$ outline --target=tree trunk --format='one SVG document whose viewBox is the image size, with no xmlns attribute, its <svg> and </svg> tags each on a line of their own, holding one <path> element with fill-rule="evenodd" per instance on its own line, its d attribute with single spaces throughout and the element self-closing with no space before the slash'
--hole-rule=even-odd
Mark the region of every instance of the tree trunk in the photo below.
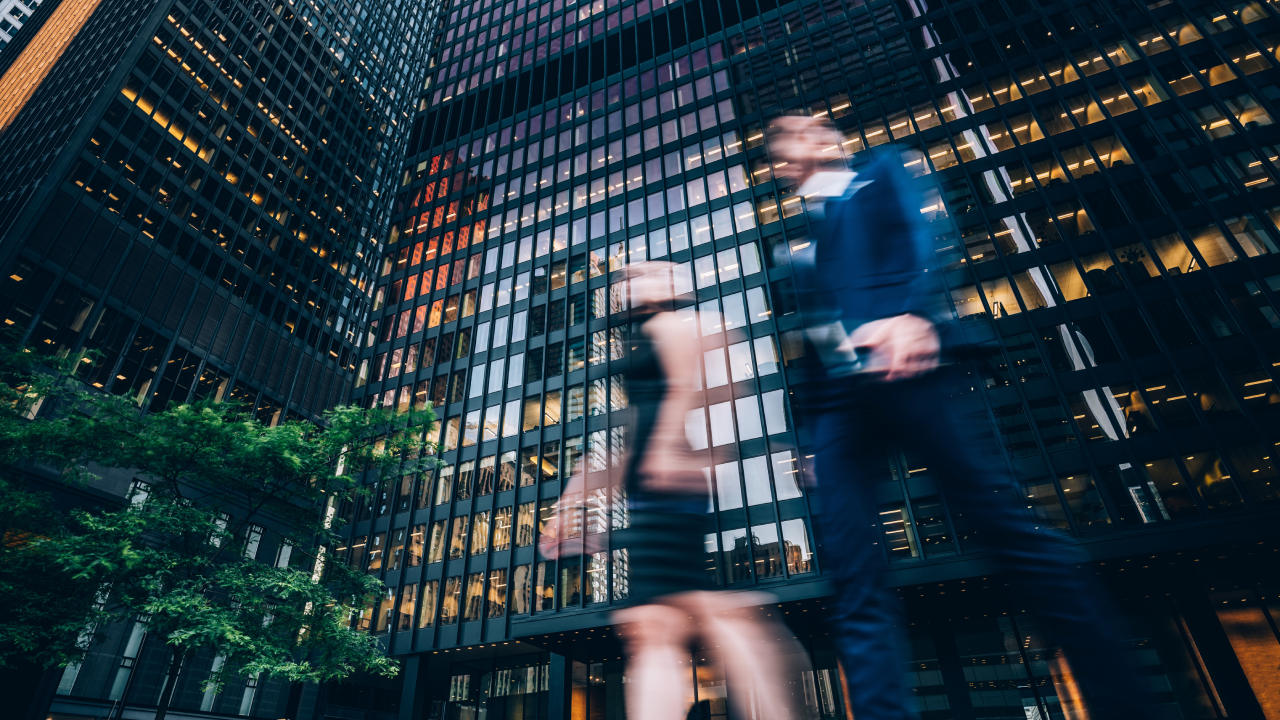
<svg viewBox="0 0 1280 720">
<path fill-rule="evenodd" d="M 172 654 L 164 687 L 159 700 L 154 720 L 165 720 L 179 674 L 183 665 L 184 655 L 174 650 Z"/>
</svg>

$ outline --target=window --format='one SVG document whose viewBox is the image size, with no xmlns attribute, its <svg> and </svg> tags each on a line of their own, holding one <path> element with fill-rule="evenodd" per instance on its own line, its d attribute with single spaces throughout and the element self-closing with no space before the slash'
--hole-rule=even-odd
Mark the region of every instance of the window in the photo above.
<svg viewBox="0 0 1280 720">
<path fill-rule="evenodd" d="M 275 567 L 280 568 L 289 568 L 293 546 L 290 543 L 282 541 L 278 549 L 275 563 Z"/>
<path fill-rule="evenodd" d="M 438 581 L 432 580 L 423 584 L 419 606 L 417 628 L 431 627 L 435 624 L 438 592 Z"/>
<path fill-rule="evenodd" d="M 464 608 L 464 621 L 475 621 L 481 619 L 484 605 L 484 573 L 477 572 L 468 575 Z"/>
<path fill-rule="evenodd" d="M 426 524 L 413 525 L 408 532 L 408 540 L 407 547 L 405 551 L 405 567 L 416 567 L 421 564 L 423 557 L 424 538 L 426 530 Z"/>
<path fill-rule="evenodd" d="M 401 588 L 397 605 L 396 618 L 392 626 L 395 631 L 405 631 L 413 629 L 414 608 L 418 587 L 417 585 L 406 585 Z"/>
<path fill-rule="evenodd" d="M 256 559 L 265 530 L 263 527 L 255 524 L 249 524 L 245 530 L 245 557 L 249 559 Z"/>
<path fill-rule="evenodd" d="M 440 625 L 446 625 L 457 624 L 462 584 L 462 577 L 451 577 L 445 579 L 444 589 L 440 614 Z"/>
<path fill-rule="evenodd" d="M 726 583 L 731 584 L 749 581 L 751 577 L 751 557 L 746 528 L 726 531 L 721 533 L 722 560 L 721 565 L 724 570 Z"/>
<path fill-rule="evenodd" d="M 489 536 L 490 514 L 489 510 L 474 514 L 472 525 L 471 544 L 470 554 L 473 556 L 483 554 L 488 551 Z"/>
<path fill-rule="evenodd" d="M 770 462 L 773 472 L 775 496 L 780 501 L 802 497 L 799 462 L 792 450 L 785 450 L 770 454 Z"/>
<path fill-rule="evenodd" d="M 447 521 L 441 520 L 432 524 L 429 538 L 427 554 L 427 564 L 443 561 L 447 539 Z"/>
<path fill-rule="evenodd" d="M 453 518 L 453 524 L 449 544 L 449 559 L 460 559 L 465 557 L 465 553 L 469 518 L 465 516 Z"/>
<path fill-rule="evenodd" d="M 515 544 L 518 547 L 524 547 L 534 544 L 535 535 L 535 502 L 528 502 L 520 505 L 517 509 Z"/>
<path fill-rule="evenodd" d="M 399 528 L 391 532 L 391 536 L 390 545 L 386 561 L 386 570 L 390 572 L 401 568 L 404 560 L 404 550 L 408 531 L 407 528 Z"/>
<path fill-rule="evenodd" d="M 507 507 L 494 510 L 493 523 L 494 527 L 492 549 L 496 552 L 510 549 L 511 539 L 512 507 Z"/>
<path fill-rule="evenodd" d="M 1271 458 L 1273 445 L 1250 444 L 1226 448 L 1227 458 L 1234 470 L 1233 475 L 1237 483 L 1255 503 L 1273 507 L 1280 498 L 1280 481 Z"/>
<path fill-rule="evenodd" d="M 475 461 L 466 461 L 458 465 L 455 496 L 455 499 L 462 500 L 470 498 L 472 493 L 472 484 L 474 473 Z"/>
<path fill-rule="evenodd" d="M 375 573 L 381 570 L 383 565 L 386 542 L 386 533 L 377 533 L 369 537 L 369 543 L 367 551 L 367 572 L 371 573 Z"/>
<path fill-rule="evenodd" d="M 505 615 L 507 606 L 507 569 L 492 569 L 489 574 L 489 586 L 486 616 L 490 618 L 501 617 Z"/>
<path fill-rule="evenodd" d="M 730 462 L 715 466 L 715 481 L 718 509 L 724 511 L 743 507 L 743 497 L 740 482 L 740 476 L 737 462 Z"/>
</svg>

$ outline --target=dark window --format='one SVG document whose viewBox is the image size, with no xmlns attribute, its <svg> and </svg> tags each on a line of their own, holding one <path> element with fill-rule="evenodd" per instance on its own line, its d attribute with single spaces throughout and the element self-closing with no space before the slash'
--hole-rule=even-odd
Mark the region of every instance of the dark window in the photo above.
<svg viewBox="0 0 1280 720">
<path fill-rule="evenodd" d="M 1199 323 L 1203 331 L 1210 337 L 1229 337 L 1240 333 L 1239 329 L 1219 296 L 1212 290 L 1188 294 L 1186 298 L 1193 314 Z"/>
<path fill-rule="evenodd" d="M 559 299 L 549 303 L 547 312 L 548 318 L 548 332 L 554 332 L 564 330 L 566 326 L 565 321 L 565 299 Z"/>
<path fill-rule="evenodd" d="M 556 342 L 549 345 L 546 350 L 546 377 L 555 377 L 563 374 L 564 358 L 564 342 Z"/>
<path fill-rule="evenodd" d="M 1115 311 L 1111 313 L 1112 320 L 1115 325 L 1117 333 L 1122 340 L 1131 357 L 1137 358 L 1159 353 L 1159 348 L 1147 324 L 1135 307 L 1125 310 Z"/>
<path fill-rule="evenodd" d="M 1171 169 L 1167 171 L 1157 174 L 1153 178 L 1157 186 L 1171 207 L 1182 209 L 1198 206 L 1200 202 L 1185 176 L 1178 169 Z"/>
<path fill-rule="evenodd" d="M 533 348 L 526 353 L 525 368 L 525 376 L 524 381 L 528 383 L 540 381 L 543 376 L 543 362 L 544 348 Z"/>
<path fill-rule="evenodd" d="M 1200 341 L 1182 309 L 1174 300 L 1150 304 L 1148 310 L 1157 329 L 1171 351 L 1199 345 Z"/>
<path fill-rule="evenodd" d="M 529 314 L 529 329 L 528 333 L 529 337 L 539 337 L 546 333 L 546 325 L 547 305 L 539 305 L 530 309 Z"/>
<path fill-rule="evenodd" d="M 1119 184 L 1121 192 L 1127 202 L 1135 217 L 1140 221 L 1149 220 L 1164 214 L 1164 210 L 1155 196 L 1147 182 L 1142 179 Z"/>
<path fill-rule="evenodd" d="M 1154 131 L 1147 124 L 1137 124 L 1124 130 L 1127 139 L 1135 154 L 1142 160 L 1151 160 L 1164 155 L 1165 151 Z"/>
<path fill-rule="evenodd" d="M 1120 361 L 1121 357 L 1111 334 L 1100 316 L 1077 319 L 1074 323 L 1075 339 L 1079 342 L 1087 360 L 1091 360 L 1093 365 L 1101 365 Z"/>
<path fill-rule="evenodd" d="M 1091 208 L 1090 216 L 1104 229 L 1110 230 L 1130 224 L 1118 201 L 1111 190 L 1106 189 L 1098 192 L 1090 193 L 1086 196 Z"/>
</svg>

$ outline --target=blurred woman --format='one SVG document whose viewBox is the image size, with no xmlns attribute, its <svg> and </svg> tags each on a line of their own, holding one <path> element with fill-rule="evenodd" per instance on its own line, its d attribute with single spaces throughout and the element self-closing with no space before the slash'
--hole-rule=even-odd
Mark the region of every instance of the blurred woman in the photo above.
<svg viewBox="0 0 1280 720">
<path fill-rule="evenodd" d="M 784 685 L 786 677 L 797 669 L 784 667 L 786 657 L 800 658 L 803 652 L 792 642 L 784 649 L 779 638 L 791 632 L 755 609 L 773 600 L 768 594 L 710 592 L 705 563 L 705 535 L 714 531 L 709 514 L 709 488 L 685 434 L 685 417 L 702 402 L 695 390 L 701 349 L 693 329 L 672 311 L 671 263 L 651 262 L 633 265 L 629 271 L 632 327 L 630 363 L 625 375 L 629 404 L 634 414 L 623 478 L 629 509 L 630 529 L 614 532 L 614 546 L 629 549 L 629 599 L 632 605 L 613 614 L 627 653 L 626 690 L 627 716 L 644 720 L 685 720 L 692 681 L 687 661 L 695 644 L 714 652 L 728 676 L 729 702 L 740 708 L 734 714 L 771 720 L 787 720 L 793 715 Z M 575 474 L 562 494 L 560 511 L 577 511 L 584 485 L 583 474 Z M 551 522 L 544 531 L 542 548 L 549 555 L 566 554 L 554 544 L 559 522 Z"/>
</svg>

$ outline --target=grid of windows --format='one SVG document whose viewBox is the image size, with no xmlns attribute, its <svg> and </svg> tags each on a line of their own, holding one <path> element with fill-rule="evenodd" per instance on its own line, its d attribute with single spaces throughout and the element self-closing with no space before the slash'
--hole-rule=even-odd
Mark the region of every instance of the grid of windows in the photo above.
<svg viewBox="0 0 1280 720">
<path fill-rule="evenodd" d="M 85 381 L 154 408 L 173 400 L 211 396 L 255 404 L 260 419 L 275 423 L 285 412 L 318 414 L 346 397 L 379 249 L 368 236 L 386 223 L 385 175 L 403 151 L 404 88 L 421 64 L 385 57 L 388 36 L 416 43 L 413 28 L 426 22 L 420 9 L 389 19 L 344 9 L 352 24 L 338 34 L 318 21 L 317 6 L 305 5 L 296 13 L 286 2 L 237 4 L 226 0 L 218 3 L 177 3 L 155 10 L 159 22 L 132 68 L 122 68 L 118 88 L 96 126 L 87 122 L 87 141 L 68 170 L 65 183 L 34 226 L 5 288 L 7 322 L 27 326 L 40 312 L 29 341 L 51 353 L 69 353 L 81 345 L 104 352 L 102 361 L 82 366 Z M 364 92 L 370 82 L 385 83 L 377 92 Z"/>
<path fill-rule="evenodd" d="M 170 4 L 120 86 L 69 169 L 66 182 L 30 233 L 4 289 L 6 322 L 28 326 L 41 310 L 29 341 L 49 352 L 69 352 L 81 346 L 105 352 L 100 363 L 83 365 L 86 382 L 155 407 L 190 397 L 225 397 L 255 405 L 261 419 L 275 422 L 284 412 L 318 414 L 346 397 L 355 360 L 357 327 L 364 319 L 377 250 L 368 233 L 385 222 L 384 174 L 403 149 L 403 89 L 416 64 L 384 58 L 389 32 L 416 43 L 412 28 L 426 22 L 419 9 L 384 22 L 354 13 L 340 43 L 309 4 L 296 15 L 287 3 Z M 385 82 L 391 87 L 366 95 L 368 82 Z"/>
<path fill-rule="evenodd" d="M 284 418 L 313 420 L 348 396 L 380 252 L 375 238 L 385 235 L 391 198 L 385 191 L 407 140 L 408 88 L 421 82 L 420 30 L 431 21 L 430 8 L 291 1 L 184 0 L 159 3 L 102 3 L 46 75 L 20 80 L 39 83 L 0 135 L 0 232 L 7 233 L 0 313 L 39 352 L 66 356 L 84 349 L 101 351 L 101 360 L 76 366 L 87 384 L 133 399 L 144 412 L 191 399 L 235 400 L 272 425 Z M 143 636 L 135 629 L 127 645 L 106 641 L 63 679 L 59 693 L 131 703 L 155 702 L 155 659 L 135 652 Z M 205 655 L 193 660 L 173 698 L 174 707 L 249 716 L 274 713 L 280 682 L 254 677 L 213 689 L 202 684 L 224 659 Z M 420 564 L 425 537 L 405 531 L 375 537 L 359 548 L 374 566 L 392 571 Z M 247 552 L 266 562 L 288 564 L 290 552 L 275 533 L 253 525 L 245 537 Z M 131 627 L 110 627 L 114 638 Z"/>
<path fill-rule="evenodd" d="M 441 470 L 417 482 L 410 516 L 347 509 L 358 531 L 409 524 L 430 537 L 423 569 L 387 575 L 389 585 L 434 588 L 404 627 L 463 624 L 463 634 L 421 635 L 412 648 L 471 641 L 466 621 L 564 610 L 625 599 L 625 551 L 607 549 L 608 532 L 626 525 L 625 502 L 605 490 L 626 439 L 626 285 L 610 273 L 647 258 L 671 260 L 679 309 L 704 347 L 700 381 L 707 402 L 689 417 L 690 435 L 705 455 L 718 528 L 705 544 L 709 573 L 718 583 L 780 582 L 815 571 L 802 469 L 806 421 L 791 405 L 787 370 L 803 352 L 789 264 L 810 245 L 803 199 L 774 177 L 762 134 L 770 116 L 797 111 L 833 119 L 852 163 L 889 141 L 904 149 L 906 168 L 933 187 L 920 211 L 935 229 L 938 269 L 966 335 L 992 353 L 967 371 L 969 420 L 990 438 L 990 461 L 1008 464 L 1038 524 L 1087 537 L 1274 507 L 1277 497 L 1270 409 L 1280 403 L 1273 381 L 1277 232 L 1274 52 L 1279 24 L 1269 4 L 1095 3 L 1013 7 L 990 1 L 975 4 L 819 3 L 781 8 L 682 3 L 680 9 L 638 4 L 455 3 L 434 46 L 411 154 L 403 168 L 355 385 L 360 402 L 404 409 L 432 404 L 440 417 Z M 975 530 L 950 513 L 925 464 L 896 449 L 885 456 L 877 497 L 888 559 L 906 564 L 971 552 Z M 588 475 L 584 512 L 564 532 L 585 551 L 558 564 L 539 561 L 532 547 L 565 479 L 582 466 Z M 489 539 L 515 522 L 511 548 Z M 633 38 L 640 27 L 652 48 L 637 53 Z"/>
<path fill-rule="evenodd" d="M 34 0 L 29 5 L 15 0 L 5 0 L 0 3 L 0 51 L 3 51 L 27 22 L 41 4 L 39 0 Z"/>
<path fill-rule="evenodd" d="M 105 80 L 109 70 L 128 48 L 129 42 L 153 6 L 146 0 L 113 4 L 94 12 L 86 19 L 78 13 L 62 13 L 59 22 L 33 29 L 21 37 L 6 51 L 0 64 L 4 73 L 0 90 L 6 102 L 4 128 L 0 136 L 0 155 L 6 159 L 0 176 L 0 232 L 7 232 L 34 191 L 39 180 L 49 172 L 62 148 L 77 128 L 76 120 L 83 117 L 96 90 Z M 76 73 L 49 71 L 43 62 L 56 57 L 59 50 L 67 61 L 58 65 L 65 66 L 75 61 L 68 59 L 93 55 L 102 61 L 93 69 L 80 68 Z M 69 42 L 59 34 L 77 27 L 79 31 Z"/>
</svg>

